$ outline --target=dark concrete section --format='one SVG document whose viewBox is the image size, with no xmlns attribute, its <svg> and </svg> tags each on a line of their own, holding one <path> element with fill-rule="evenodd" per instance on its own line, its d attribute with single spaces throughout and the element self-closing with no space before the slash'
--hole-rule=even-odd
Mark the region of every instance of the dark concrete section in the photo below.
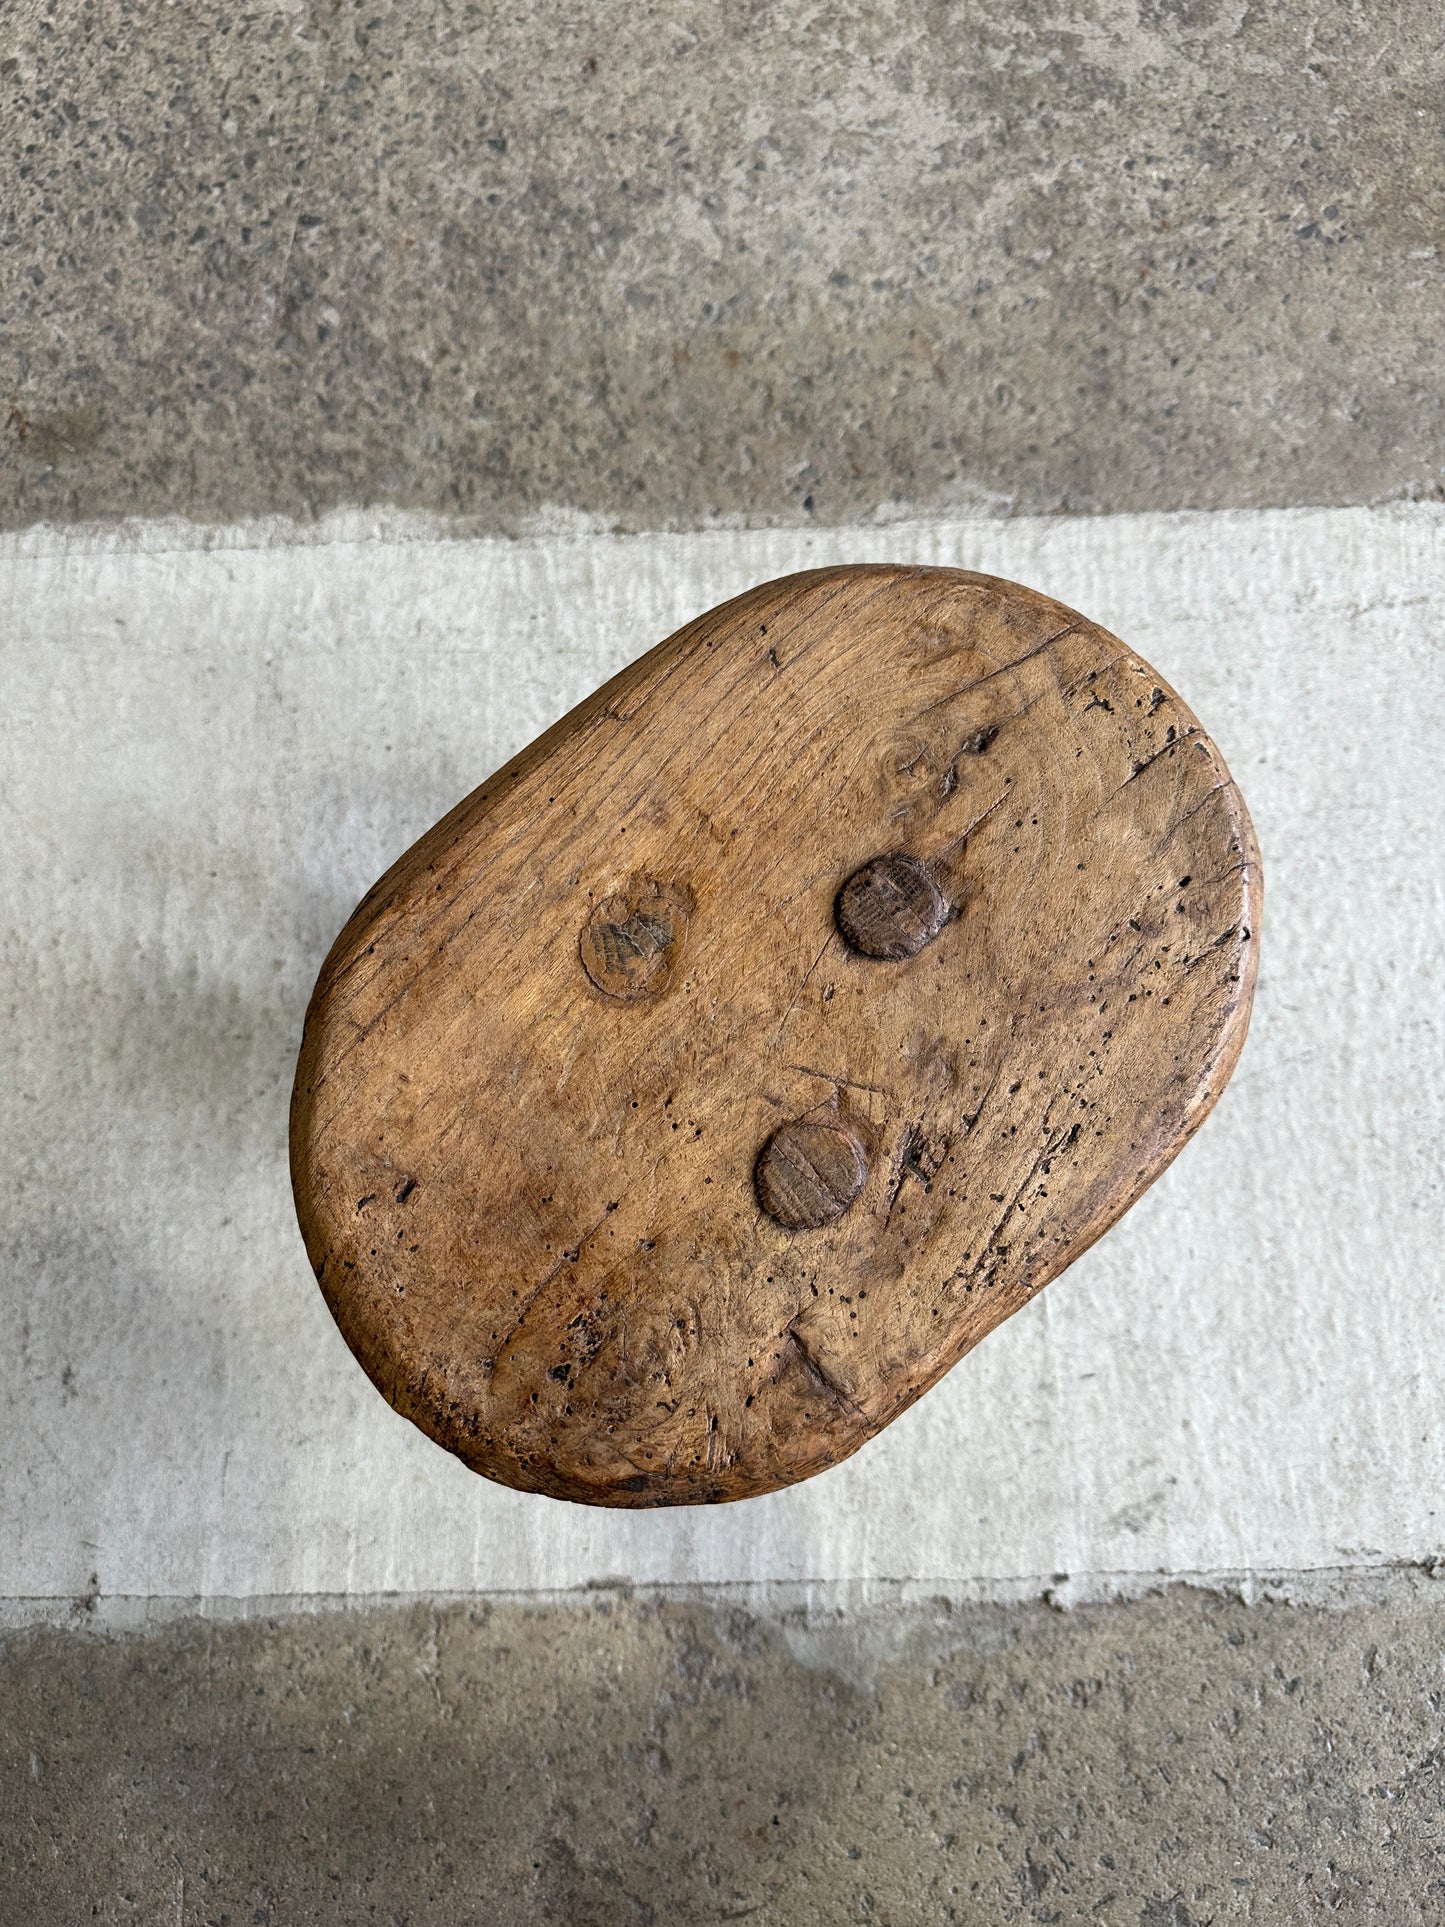
<svg viewBox="0 0 1445 1927">
<path fill-rule="evenodd" d="M 1441 490 L 1445 433 L 1441 351 L 1445 63 L 1434 0 L 1322 0 L 1280 9 L 1234 0 L 998 0 L 826 6 L 612 0 L 534 8 L 296 0 L 275 9 L 52 2 L 10 9 L 0 26 L 0 274 L 0 521 L 178 512 L 198 519 L 385 502 L 513 528 L 544 504 L 567 504 L 633 527 L 722 516 L 846 520 L 885 502 L 1036 510 L 1343 502 Z"/>
<path fill-rule="evenodd" d="M 0 1921 L 11 1927 L 92 1920 L 209 1923 L 373 1922 L 420 1927 L 556 1921 L 574 1927 L 754 1920 L 757 1924 L 1107 1922 L 1116 1927 L 1221 1927 L 1222 1922 L 1438 1921 L 1445 1912 L 1445 1687 L 1440 1670 L 1445 1604 L 1427 1584 L 1348 1611 L 1242 1606 L 1193 1592 L 1063 1615 L 1045 1608 L 875 1613 L 828 1628 L 602 1598 L 579 1609 L 378 1610 L 262 1623 L 184 1624 L 121 1640 L 43 1632 L 9 1637 L 0 1662 Z"/>
</svg>

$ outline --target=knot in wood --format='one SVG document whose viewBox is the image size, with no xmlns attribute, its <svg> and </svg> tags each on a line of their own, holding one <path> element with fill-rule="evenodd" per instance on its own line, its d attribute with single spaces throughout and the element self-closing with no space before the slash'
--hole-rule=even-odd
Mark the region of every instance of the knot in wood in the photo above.
<svg viewBox="0 0 1445 1927">
<path fill-rule="evenodd" d="M 785 1124 L 768 1139 L 758 1158 L 754 1178 L 760 1204 L 780 1224 L 789 1230 L 816 1229 L 841 1217 L 862 1188 L 868 1173 L 866 1153 L 860 1138 L 845 1124 L 802 1119 Z"/>
<path fill-rule="evenodd" d="M 918 860 L 901 852 L 876 856 L 851 875 L 841 889 L 835 903 L 835 918 L 840 932 L 852 950 L 872 959 L 898 961 L 917 954 L 935 937 L 949 916 L 949 906 L 941 890 Z"/>
<path fill-rule="evenodd" d="M 667 984 L 681 946 L 691 901 L 687 893 L 677 886 L 643 877 L 601 901 L 584 927 L 579 943 L 580 959 L 588 978 L 599 991 L 616 1000 L 632 1002 L 658 994 Z"/>
</svg>

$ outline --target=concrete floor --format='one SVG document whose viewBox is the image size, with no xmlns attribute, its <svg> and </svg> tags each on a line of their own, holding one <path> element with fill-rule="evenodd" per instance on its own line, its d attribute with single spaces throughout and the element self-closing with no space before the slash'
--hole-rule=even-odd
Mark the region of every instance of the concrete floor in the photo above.
<svg viewBox="0 0 1445 1927">
<path fill-rule="evenodd" d="M 386 1927 L 484 1927 L 523 1920 L 587 1927 L 753 1920 L 759 1927 L 1099 1921 L 1113 1927 L 1223 1927 L 1224 1922 L 1438 1922 L 1445 1913 L 1445 1805 L 1442 1801 L 1445 1584 L 1400 1578 L 1344 1609 L 1254 1604 L 1190 1590 L 1089 1610 L 970 1608 L 770 1617 L 606 1595 L 567 1609 L 500 1606 L 358 1610 L 334 1616 L 173 1625 L 165 1634 L 104 1640 L 76 1630 L 35 1632 L 7 1642 L 0 1773 L 20 1798 L 0 1845 L 0 1922 L 377 1922 Z"/>
<path fill-rule="evenodd" d="M 266 9 L 64 4 L 13 8 L 0 29 L 0 151 L 11 158 L 0 223 L 1 519 L 179 513 L 202 520 L 382 501 L 512 529 L 549 504 L 644 528 L 723 517 L 853 519 L 884 503 L 1045 511 L 1355 502 L 1441 490 L 1445 418 L 1439 375 L 1445 50 L 1428 0 L 1317 0 L 1283 9 L 1230 0 L 1084 0 L 1069 8 L 1004 1 L 718 7 L 690 0 L 611 0 L 519 8 L 297 0 Z"/>
<path fill-rule="evenodd" d="M 208 523 L 361 504 L 431 512 L 456 534 L 558 525 L 557 509 L 625 528 L 860 521 L 961 508 L 994 513 L 1347 504 L 1445 495 L 1442 351 L 1445 48 L 1427 0 L 1314 0 L 1286 10 L 1228 0 L 732 5 L 601 0 L 542 8 L 308 0 L 244 9 L 36 0 L 0 23 L 0 525 L 175 514 Z M 558 1922 L 570 1927 L 751 1919 L 759 1924 L 1100 1921 L 1122 1927 L 1445 1919 L 1445 1602 L 1431 1568 L 1373 1540 L 1358 1556 L 1378 1571 L 1321 1603 L 1253 1603 L 1183 1586 L 1115 1605 L 863 1606 L 830 1618 L 596 1593 L 560 1603 L 332 1606 L 270 1619 L 156 1617 L 122 1632 L 97 1600 L 0 1640 L 0 1925 Z M 0 1591 L 11 1623 L 28 1616 L 15 1579 L 0 1526 Z M 5 1286 L 25 1323 L 31 1279 L 13 1246 Z M 206 1367 L 243 1379 L 234 1333 Z"/>
</svg>

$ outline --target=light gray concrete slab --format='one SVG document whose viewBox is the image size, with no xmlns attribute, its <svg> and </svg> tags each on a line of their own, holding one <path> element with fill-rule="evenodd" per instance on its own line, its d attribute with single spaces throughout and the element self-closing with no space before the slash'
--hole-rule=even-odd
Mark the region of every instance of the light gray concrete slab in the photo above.
<svg viewBox="0 0 1445 1927">
<path fill-rule="evenodd" d="M 1240 1603 L 1193 1592 L 1071 1613 L 978 1608 L 782 1618 L 637 1603 L 609 1595 L 561 1612 L 479 1606 L 173 1627 L 144 1638 L 105 1641 L 65 1632 L 10 1637 L 0 1648 L 0 1921 L 11 1927 L 96 1921 L 190 1927 L 330 1921 L 391 1927 L 667 1927 L 746 1920 L 758 1927 L 1013 1926 L 1019 1922 L 1145 1927 L 1439 1922 L 1445 1907 L 1445 1819 L 1439 1789 L 1445 1738 L 1445 1606 L 1423 1580 L 1338 1612 Z"/>
<path fill-rule="evenodd" d="M 916 1594 L 1086 1597 L 1152 1573 L 1375 1566 L 1441 1554 L 1445 1449 L 1436 1366 L 1445 1300 L 1438 1234 L 1442 1189 L 1440 743 L 1445 734 L 1445 512 L 1424 508 L 961 523 L 845 533 L 768 532 L 476 542 L 253 528 L 199 538 L 174 528 L 10 537 L 0 556 L 8 622 L 3 641 L 5 1001 L 0 1017 L 4 1262 L 12 1342 L 0 1350 L 0 1593 L 42 1613 L 77 1595 L 193 1598 L 565 1588 L 618 1576 L 653 1585 L 833 1589 L 907 1582 Z M 477 1479 L 392 1413 L 356 1368 L 324 1310 L 294 1227 L 285 1164 L 285 1108 L 303 1006 L 321 956 L 357 897 L 414 836 L 572 702 L 687 617 L 759 579 L 824 560 L 885 556 L 981 566 L 1048 589 L 1125 635 L 1194 703 L 1245 787 L 1265 851 L 1266 915 L 1256 1028 L 1222 1108 L 1167 1176 L 1114 1233 L 854 1460 L 790 1492 L 737 1506 L 621 1516 L 514 1494 Z"/>
<path fill-rule="evenodd" d="M 1442 489 L 1443 49 L 1433 0 L 1314 0 L 1284 9 L 1220 0 L 737 5 L 631 0 L 540 6 L 286 4 L 195 9 L 98 0 L 83 7 L 11 6 L 0 20 L 0 416 L 0 520 L 177 512 L 202 519 L 378 502 L 454 513 L 483 528 L 513 528 L 550 503 L 645 527 L 730 517 L 841 522 L 885 503 L 1048 512 L 1356 501 Z"/>
</svg>

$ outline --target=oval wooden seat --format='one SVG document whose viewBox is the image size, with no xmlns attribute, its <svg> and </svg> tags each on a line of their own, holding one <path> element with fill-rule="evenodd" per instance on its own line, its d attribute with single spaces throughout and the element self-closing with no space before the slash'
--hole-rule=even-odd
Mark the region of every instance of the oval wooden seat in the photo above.
<svg viewBox="0 0 1445 1927">
<path fill-rule="evenodd" d="M 821 570 L 766 584 L 703 616 L 625 670 L 467 798 L 382 877 L 336 940 L 309 1009 L 292 1106 L 292 1170 L 301 1227 L 326 1300 L 356 1357 L 392 1404 L 477 1471 L 514 1486 L 596 1504 L 647 1505 L 738 1499 L 799 1480 L 852 1453 L 1093 1242 L 1158 1176 L 1210 1110 L 1241 1051 L 1256 971 L 1260 868 L 1245 804 L 1200 724 L 1161 678 L 1114 637 L 1040 593 L 963 571 L 872 566 Z"/>
</svg>

